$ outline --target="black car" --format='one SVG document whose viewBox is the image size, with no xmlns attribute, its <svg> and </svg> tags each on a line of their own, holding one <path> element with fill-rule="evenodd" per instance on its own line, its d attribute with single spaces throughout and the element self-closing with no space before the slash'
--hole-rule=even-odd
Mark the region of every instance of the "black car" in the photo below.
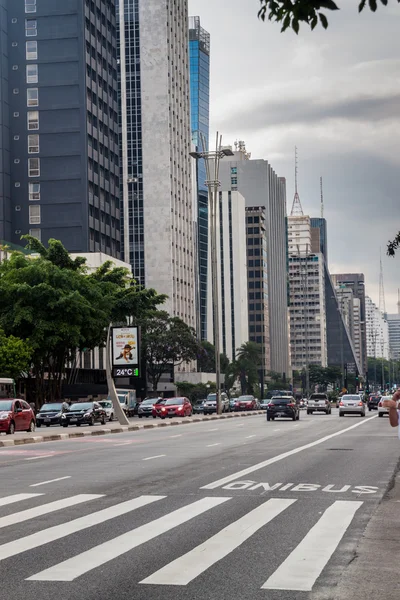
<svg viewBox="0 0 400 600">
<path fill-rule="evenodd" d="M 43 425 L 49 427 L 52 425 L 60 425 L 61 423 L 62 416 L 68 409 L 68 404 L 60 402 L 61 403 L 47 403 L 42 406 L 39 411 L 36 415 L 36 426 L 40 427 Z"/>
<path fill-rule="evenodd" d="M 64 413 L 62 416 L 62 426 L 67 427 L 70 425 L 74 425 L 78 426 L 83 425 L 93 425 L 99 421 L 103 426 L 106 422 L 106 412 L 98 402 L 82 402 L 72 404 L 68 412 Z"/>
<path fill-rule="evenodd" d="M 368 400 L 367 405 L 368 403 L 368 410 L 370 411 L 374 410 L 378 410 L 378 406 L 380 399 L 381 401 L 381 396 L 377 395 L 371 395 Z"/>
<path fill-rule="evenodd" d="M 298 405 L 293 397 L 288 396 L 284 397 L 280 396 L 271 398 L 267 407 L 267 421 L 274 420 L 279 417 L 290 418 L 294 421 L 300 419 L 300 410 Z"/>
</svg>

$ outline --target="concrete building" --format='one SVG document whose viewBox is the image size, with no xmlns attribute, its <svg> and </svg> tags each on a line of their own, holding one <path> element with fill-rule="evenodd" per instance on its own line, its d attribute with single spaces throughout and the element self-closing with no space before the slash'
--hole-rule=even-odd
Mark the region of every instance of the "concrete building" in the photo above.
<svg viewBox="0 0 400 600">
<path fill-rule="evenodd" d="M 268 263 L 265 207 L 246 207 L 246 214 L 247 271 L 248 281 L 247 285 L 248 299 L 249 340 L 260 345 L 262 350 L 262 360 L 264 372 L 264 378 L 271 369 L 269 319 L 268 284 Z"/>
<path fill-rule="evenodd" d="M 244 142 L 238 142 L 235 147 L 234 157 L 225 158 L 221 161 L 220 172 L 221 190 L 238 191 L 246 198 L 246 207 L 254 207 L 265 206 L 267 244 L 269 313 L 271 358 L 271 369 L 290 379 L 291 375 L 289 348 L 288 310 L 287 257 L 286 198 L 286 183 L 284 179 L 277 176 L 270 164 L 265 160 L 260 159 L 252 160 L 250 155 L 246 150 Z"/>
<path fill-rule="evenodd" d="M 151 2 L 144 0 L 119 0 L 118 11 L 120 94 L 121 144 L 122 160 L 121 180 L 123 203 L 123 259 L 132 265 L 133 275 L 139 282 L 169 296 L 164 308 L 172 315 L 181 317 L 188 325 L 196 327 L 193 221 L 192 188 L 191 137 L 189 87 L 189 27 L 186 0 Z"/>
<path fill-rule="evenodd" d="M 319 217 L 321 218 L 311 218 L 310 221 L 311 228 L 312 246 L 312 252 L 321 252 L 324 256 L 326 262 L 328 265 L 328 257 L 327 234 L 327 222 L 325 218 Z"/>
<path fill-rule="evenodd" d="M 366 316 L 366 327 L 367 349 L 367 356 L 369 357 L 389 359 L 389 326 L 388 321 L 369 296 L 365 296 Z M 399 318 L 399 328 L 400 326 L 400 316 Z M 386 318 L 390 318 L 388 314 Z"/>
<path fill-rule="evenodd" d="M 339 304 L 339 309 L 342 315 L 343 319 L 350 334 L 353 345 L 359 364 L 363 364 L 362 330 L 361 315 L 361 303 L 359 298 L 355 297 L 352 288 L 344 286 L 337 286 L 335 289 Z"/>
<path fill-rule="evenodd" d="M 1 134 L 0 151 L 0 239 L 19 244 L 21 234 L 29 233 L 45 243 L 50 237 L 58 239 L 72 252 L 102 252 L 115 257 L 120 256 L 118 123 L 115 3 L 108 0 L 89 2 L 42 0 L 1 0 L 1 68 L 0 123 Z"/>
<path fill-rule="evenodd" d="M 219 291 L 219 317 L 221 352 L 225 353 L 231 361 L 235 359 L 237 350 L 241 345 L 249 340 L 248 304 L 246 291 L 247 287 L 246 230 L 245 198 L 239 193 L 224 191 L 219 194 L 219 210 L 217 216 L 217 276 L 222 285 Z M 208 319 L 208 341 L 214 344 L 214 330 L 213 319 Z M 212 316 L 212 300 L 211 285 L 208 285 L 208 314 Z M 209 274 L 211 275 L 211 254 L 209 250 Z"/>
<path fill-rule="evenodd" d="M 393 360 L 400 360 L 400 313 L 398 314 L 387 314 L 388 332 L 389 338 L 390 358 Z"/>
<path fill-rule="evenodd" d="M 200 17 L 189 17 L 189 49 L 190 71 L 190 92 L 192 141 L 195 151 L 203 151 L 200 140 L 200 134 L 204 135 L 208 149 L 209 133 L 210 76 L 210 34 L 201 27 Z M 205 184 L 207 178 L 204 160 L 200 159 L 195 162 L 197 169 L 194 183 L 197 200 L 197 265 L 198 291 L 199 334 L 201 339 L 207 339 L 207 293 L 208 261 L 208 190 Z"/>
<path fill-rule="evenodd" d="M 310 217 L 306 215 L 292 216 L 292 215 L 287 218 L 288 228 L 288 248 L 289 256 L 299 254 L 306 254 L 311 252 L 312 244 L 310 220 Z"/>
</svg>

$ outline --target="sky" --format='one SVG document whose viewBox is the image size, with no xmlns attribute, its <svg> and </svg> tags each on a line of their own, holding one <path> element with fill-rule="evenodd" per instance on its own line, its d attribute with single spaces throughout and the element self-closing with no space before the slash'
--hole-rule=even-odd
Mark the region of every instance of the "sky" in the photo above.
<svg viewBox="0 0 400 600">
<path fill-rule="evenodd" d="M 396 258 L 386 257 L 386 244 L 400 229 L 400 36 L 400 6 L 393 0 L 385 7 L 380 5 L 375 15 L 368 10 L 358 15 L 358 0 L 336 0 L 341 10 L 329 15 L 329 30 L 319 27 L 312 32 L 303 24 L 297 37 L 291 30 L 281 34 L 279 24 L 257 20 L 259 0 L 189 0 L 189 14 L 201 16 L 201 24 L 211 35 L 211 132 L 219 131 L 223 136 L 223 144 L 233 144 L 235 140 L 244 140 L 252 158 L 267 158 L 279 176 L 286 176 L 289 214 L 294 192 L 294 146 L 298 147 L 298 190 L 305 215 L 320 216 L 320 177 L 323 177 L 324 203 L 328 229 L 329 268 L 331 273 L 363 272 L 366 279 L 366 293 L 379 304 L 379 263 L 381 250 L 387 313 L 397 313 L 397 291 L 400 286 L 400 250 Z"/>
</svg>

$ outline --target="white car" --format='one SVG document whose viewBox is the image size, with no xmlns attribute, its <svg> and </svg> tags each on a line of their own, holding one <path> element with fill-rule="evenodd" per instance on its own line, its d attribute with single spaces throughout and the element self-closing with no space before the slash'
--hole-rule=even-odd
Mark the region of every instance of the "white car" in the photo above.
<svg viewBox="0 0 400 600">
<path fill-rule="evenodd" d="M 102 407 L 105 410 L 108 421 L 113 421 L 114 417 L 114 412 L 113 405 L 111 400 L 103 400 L 98 402 Z"/>
<path fill-rule="evenodd" d="M 379 417 L 383 417 L 386 413 L 388 416 L 389 412 L 389 409 L 385 407 L 382 406 L 382 403 L 386 400 L 390 400 L 393 398 L 390 396 L 382 396 L 378 404 L 378 415 Z"/>
<path fill-rule="evenodd" d="M 366 414 L 365 405 L 360 398 L 359 394 L 346 394 L 341 397 L 339 405 L 339 417 L 342 417 L 346 414 L 360 414 L 363 418 Z"/>
</svg>

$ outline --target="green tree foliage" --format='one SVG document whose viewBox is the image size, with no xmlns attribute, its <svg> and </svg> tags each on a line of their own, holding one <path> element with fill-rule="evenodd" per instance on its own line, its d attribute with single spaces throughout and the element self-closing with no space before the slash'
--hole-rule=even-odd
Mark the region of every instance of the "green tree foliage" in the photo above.
<svg viewBox="0 0 400 600">
<path fill-rule="evenodd" d="M 207 341 L 201 341 L 200 344 L 200 350 L 198 360 L 198 371 L 205 373 L 215 373 L 215 349 L 214 345 Z M 220 364 L 222 373 L 226 373 L 227 369 L 229 365 L 229 359 L 224 353 L 220 353 Z"/>
<path fill-rule="evenodd" d="M 156 391 L 162 374 L 174 367 L 185 362 L 189 362 L 197 359 L 200 349 L 194 330 L 178 317 L 170 317 L 167 312 L 154 310 L 147 313 L 144 318 L 139 321 L 142 326 L 142 351 L 146 361 L 146 368 L 148 377 L 152 385 L 154 391 Z"/>
<path fill-rule="evenodd" d="M 310 383 L 315 386 L 316 385 L 321 386 L 325 388 L 329 385 L 339 384 L 341 380 L 341 369 L 338 367 L 322 367 L 318 365 L 309 365 L 309 375 Z"/>
<path fill-rule="evenodd" d="M 263 20 L 267 19 L 280 23 L 282 27 L 280 31 L 284 31 L 289 28 L 298 33 L 301 23 L 307 23 L 313 30 L 320 23 L 325 30 L 328 26 L 328 20 L 326 14 L 322 11 L 335 11 L 340 9 L 337 3 L 332 0 L 260 0 L 261 7 L 257 15 Z M 375 12 L 380 4 L 384 5 L 388 5 L 388 0 L 358 0 L 354 3 L 360 13 L 367 5 L 371 11 Z"/>
<path fill-rule="evenodd" d="M 260 345 L 253 342 L 245 342 L 237 351 L 237 356 L 235 361 L 230 366 L 228 370 L 228 378 L 227 385 L 233 377 L 234 381 L 239 378 L 242 394 L 253 394 L 255 385 L 259 383 L 259 374 L 258 370 L 261 364 L 262 356 L 262 349 Z"/>
<path fill-rule="evenodd" d="M 194 384 L 187 382 L 178 382 L 177 384 L 178 394 L 187 397 L 191 401 L 193 405 L 198 403 L 200 400 L 204 399 L 211 393 L 215 393 L 216 388 L 215 383 L 211 382 L 207 384 L 200 383 L 198 384 Z"/>
<path fill-rule="evenodd" d="M 17 380 L 23 372 L 27 372 L 30 368 L 33 350 L 29 342 L 13 336 L 6 336 L 1 328 L 0 331 L 0 377 L 9 377 Z"/>
<path fill-rule="evenodd" d="M 126 318 L 140 319 L 149 311 L 153 310 L 166 299 L 154 291 L 143 289 L 130 279 L 125 269 L 113 268 L 111 262 L 106 263 L 96 271 L 89 273 L 85 266 L 85 259 L 79 258 L 73 260 L 59 241 L 49 240 L 48 248 L 32 237 L 26 236 L 28 247 L 37 254 L 29 256 L 16 252 L 0 264 L 0 324 L 7 336 L 13 335 L 22 339 L 29 339 L 33 350 L 32 359 L 32 374 L 35 379 L 36 393 L 36 402 L 40 405 L 47 395 L 48 400 L 59 399 L 67 362 L 73 361 L 77 350 L 91 349 L 104 344 L 109 322 L 126 322 Z"/>
</svg>

